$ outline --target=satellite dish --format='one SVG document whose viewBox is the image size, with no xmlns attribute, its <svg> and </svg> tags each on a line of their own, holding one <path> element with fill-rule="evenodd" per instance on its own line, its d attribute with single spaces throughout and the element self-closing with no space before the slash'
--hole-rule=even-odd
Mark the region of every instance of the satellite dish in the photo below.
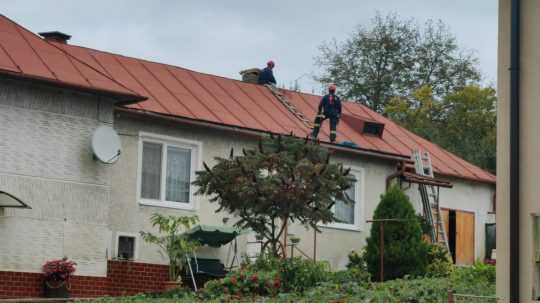
<svg viewBox="0 0 540 303">
<path fill-rule="evenodd" d="M 113 164 L 118 160 L 121 153 L 121 146 L 120 139 L 116 131 L 112 127 L 108 126 L 99 126 L 95 131 L 92 138 L 92 150 L 95 158 L 101 162 L 107 164 Z"/>
</svg>

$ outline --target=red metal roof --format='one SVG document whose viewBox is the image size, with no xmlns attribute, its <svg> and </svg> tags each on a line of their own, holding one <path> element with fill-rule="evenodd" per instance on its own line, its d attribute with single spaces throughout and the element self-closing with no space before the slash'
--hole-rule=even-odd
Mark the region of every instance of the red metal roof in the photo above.
<svg viewBox="0 0 540 303">
<path fill-rule="evenodd" d="M 265 87 L 236 80 L 198 72 L 179 67 L 142 60 L 83 47 L 52 42 L 47 42 L 25 30 L 17 29 L 15 24 L 4 18 L 0 18 L 0 68 L 7 71 L 23 73 L 34 76 L 48 77 L 60 81 L 124 92 L 147 97 L 146 101 L 130 105 L 130 108 L 199 120 L 220 124 L 269 132 L 288 134 L 292 132 L 297 136 L 304 137 L 311 132 L 299 119 L 288 111 Z M 360 104 L 351 102 L 344 102 L 343 113 L 356 118 L 383 123 L 385 127 L 382 137 L 363 134 L 357 125 L 343 121 L 338 125 L 338 138 L 342 141 L 351 141 L 364 149 L 387 154 L 394 154 L 410 157 L 411 151 L 417 148 L 428 151 L 431 155 L 435 173 L 483 182 L 495 183 L 495 176 L 399 126 L 395 123 Z M 293 105 L 308 117 L 314 117 L 321 96 L 284 90 L 284 93 Z M 324 125 L 320 135 L 320 140 L 328 140 L 328 126 Z M 32 54 L 32 45 L 40 45 L 36 49 L 43 50 L 43 55 Z M 8 37 L 18 42 L 9 46 L 5 43 Z M 93 77 L 91 82 L 86 76 L 92 72 Z M 50 70 L 60 70 L 54 74 Z"/>
<path fill-rule="evenodd" d="M 139 101 L 145 98 L 136 94 L 128 88 L 121 85 L 114 80 L 82 61 L 73 58 L 54 45 L 45 41 L 38 36 L 0 14 L 0 71 L 13 77 L 25 78 L 57 84 L 82 90 L 96 92 L 115 96 L 121 101 Z"/>
</svg>

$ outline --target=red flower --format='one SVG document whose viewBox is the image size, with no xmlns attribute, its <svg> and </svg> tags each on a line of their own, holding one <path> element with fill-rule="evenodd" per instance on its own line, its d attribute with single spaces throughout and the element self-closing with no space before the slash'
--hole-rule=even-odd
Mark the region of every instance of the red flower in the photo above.
<svg viewBox="0 0 540 303">
<path fill-rule="evenodd" d="M 252 279 L 250 280 L 254 283 L 257 283 L 258 282 L 258 278 L 257 274 L 253 274 L 250 279 Z"/>
<path fill-rule="evenodd" d="M 232 276 L 230 280 L 233 285 L 236 285 L 237 283 L 237 278 L 234 276 Z"/>
<path fill-rule="evenodd" d="M 280 288 L 281 284 L 280 280 L 277 278 L 274 280 L 274 287 L 276 288 Z"/>
<path fill-rule="evenodd" d="M 46 262 L 43 266 L 43 272 L 46 280 L 51 281 L 58 282 L 65 281 L 69 280 L 70 276 L 75 272 L 76 268 L 76 263 L 67 259 L 67 258 L 57 260 L 53 260 Z"/>
</svg>

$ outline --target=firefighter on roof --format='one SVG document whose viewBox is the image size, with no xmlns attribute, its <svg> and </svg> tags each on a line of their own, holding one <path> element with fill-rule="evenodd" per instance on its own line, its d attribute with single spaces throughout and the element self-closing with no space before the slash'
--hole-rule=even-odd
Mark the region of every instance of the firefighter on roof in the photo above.
<svg viewBox="0 0 540 303">
<path fill-rule="evenodd" d="M 321 125 L 324 120 L 329 119 L 330 125 L 330 140 L 333 144 L 336 140 L 336 131 L 337 125 L 341 116 L 341 111 L 342 107 L 340 99 L 337 95 L 335 95 L 336 90 L 336 86 L 332 83 L 328 88 L 329 93 L 322 98 L 319 105 L 318 109 L 318 113 L 315 120 L 314 125 L 312 136 L 313 140 L 317 138 Z"/>
<path fill-rule="evenodd" d="M 263 85 L 268 84 L 276 86 L 276 81 L 273 74 L 273 69 L 275 65 L 274 61 L 271 60 L 267 62 L 267 67 L 263 69 L 259 75 L 258 82 L 258 84 Z"/>
</svg>

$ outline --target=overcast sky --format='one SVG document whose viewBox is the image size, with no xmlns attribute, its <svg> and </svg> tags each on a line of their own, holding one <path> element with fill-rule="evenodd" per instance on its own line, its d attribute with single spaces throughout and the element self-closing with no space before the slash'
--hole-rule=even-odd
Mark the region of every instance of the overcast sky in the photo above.
<svg viewBox="0 0 540 303">
<path fill-rule="evenodd" d="M 304 91 L 319 90 L 319 86 L 311 79 L 311 75 L 319 73 L 314 61 L 320 44 L 333 38 L 344 40 L 357 25 L 367 25 L 376 13 L 396 13 L 405 18 L 415 18 L 420 24 L 429 19 L 440 19 L 449 25 L 462 47 L 474 51 L 479 60 L 485 83 L 494 84 L 496 80 L 497 44 L 497 0 L 343 0 L 327 1 L 309 0 L 249 1 L 221 0 L 135 1 L 98 0 L 88 1 L 28 1 L 2 0 L 1 13 L 34 32 L 58 30 L 73 36 L 70 43 L 184 67 L 203 72 L 239 79 L 239 71 L 246 68 L 263 66 L 269 58 L 276 62 L 275 74 L 280 84 L 290 85 L 297 78 Z"/>
</svg>

